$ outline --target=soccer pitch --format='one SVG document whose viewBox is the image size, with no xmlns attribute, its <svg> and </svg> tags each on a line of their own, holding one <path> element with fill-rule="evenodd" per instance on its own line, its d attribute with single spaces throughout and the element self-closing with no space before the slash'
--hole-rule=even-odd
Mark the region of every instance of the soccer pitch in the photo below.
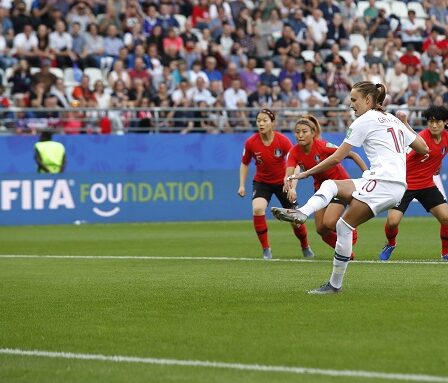
<svg viewBox="0 0 448 383">
<path fill-rule="evenodd" d="M 305 292 L 328 280 L 331 270 L 332 250 L 315 235 L 313 222 L 307 224 L 312 247 L 316 255 L 315 260 L 304 260 L 289 225 L 269 220 L 269 231 L 274 260 L 264 262 L 251 222 L 222 222 L 19 227 L 0 227 L 0 382 L 304 382 L 308 383 L 403 382 L 448 382 L 448 263 L 440 261 L 439 223 L 433 218 L 405 218 L 400 227 L 398 246 L 389 262 L 377 262 L 377 256 L 385 242 L 381 217 L 361 226 L 359 240 L 355 248 L 356 260 L 349 265 L 342 295 L 309 296 Z"/>
</svg>

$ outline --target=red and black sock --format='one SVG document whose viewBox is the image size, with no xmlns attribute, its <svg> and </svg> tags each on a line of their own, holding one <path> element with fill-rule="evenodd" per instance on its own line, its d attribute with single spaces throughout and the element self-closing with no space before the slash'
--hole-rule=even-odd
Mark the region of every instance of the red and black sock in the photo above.
<svg viewBox="0 0 448 383">
<path fill-rule="evenodd" d="M 262 245 L 263 249 L 268 248 L 269 248 L 268 231 L 267 223 L 265 214 L 261 216 L 253 216 L 253 224 L 259 240 L 261 245 Z"/>
</svg>

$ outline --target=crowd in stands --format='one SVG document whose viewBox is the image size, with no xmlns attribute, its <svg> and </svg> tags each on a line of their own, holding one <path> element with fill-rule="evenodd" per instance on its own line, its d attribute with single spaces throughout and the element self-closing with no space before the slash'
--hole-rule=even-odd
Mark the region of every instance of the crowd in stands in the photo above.
<svg viewBox="0 0 448 383">
<path fill-rule="evenodd" d="M 119 0 L 0 0 L 0 64 L 2 80 L 0 106 L 5 109 L 10 106 L 54 109 L 41 111 L 1 112 L 8 122 L 4 128 L 21 133 L 33 133 L 48 125 L 68 133 L 125 131 L 167 131 L 220 133 L 252 129 L 254 115 L 243 108 L 285 108 L 281 128 L 294 121 L 301 109 L 315 113 L 324 127 L 343 131 L 351 117 L 347 107 L 351 85 L 361 80 L 387 84 L 388 103 L 408 110 L 411 123 L 419 124 L 419 112 L 409 110 L 448 103 L 448 0 L 401 1 L 307 0 L 161 0 L 157 1 Z M 155 127 L 154 107 L 164 108 Z M 73 106 L 81 110 L 62 111 Z"/>
</svg>

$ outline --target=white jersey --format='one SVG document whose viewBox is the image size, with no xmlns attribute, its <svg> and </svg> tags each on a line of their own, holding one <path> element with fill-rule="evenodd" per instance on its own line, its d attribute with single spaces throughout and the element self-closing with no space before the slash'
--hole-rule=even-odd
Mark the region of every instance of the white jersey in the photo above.
<svg viewBox="0 0 448 383">
<path fill-rule="evenodd" d="M 406 148 L 416 139 L 416 135 L 409 130 L 398 118 L 389 113 L 384 113 L 373 110 L 369 110 L 354 121 L 349 128 L 344 142 L 357 147 L 363 146 L 365 152 L 370 163 L 370 169 L 363 173 L 362 177 L 369 180 L 374 179 L 384 180 L 401 183 L 406 185 Z"/>
</svg>

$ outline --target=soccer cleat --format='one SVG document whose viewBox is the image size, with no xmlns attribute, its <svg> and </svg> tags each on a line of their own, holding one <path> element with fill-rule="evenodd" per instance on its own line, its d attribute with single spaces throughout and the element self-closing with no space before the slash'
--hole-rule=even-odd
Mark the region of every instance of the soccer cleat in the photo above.
<svg viewBox="0 0 448 383">
<path fill-rule="evenodd" d="M 448 254 L 443 254 L 445 255 L 441 255 L 441 260 L 444 261 L 448 261 Z"/>
<path fill-rule="evenodd" d="M 327 282 L 319 287 L 319 288 L 308 291 L 308 294 L 316 295 L 333 294 L 340 293 L 342 290 L 342 288 L 336 288 L 332 286 L 330 282 Z"/>
<path fill-rule="evenodd" d="M 379 255 L 379 259 L 383 261 L 387 261 L 391 256 L 392 253 L 396 246 L 393 246 L 386 244 Z"/>
<path fill-rule="evenodd" d="M 302 250 L 303 256 L 306 258 L 312 258 L 314 257 L 314 253 L 311 248 L 312 247 L 308 247 L 303 249 Z"/>
<path fill-rule="evenodd" d="M 272 259 L 272 253 L 271 248 L 266 248 L 264 249 L 263 250 L 263 258 L 266 259 Z"/>
<path fill-rule="evenodd" d="M 284 221 L 292 223 L 298 225 L 302 224 L 307 220 L 308 216 L 304 214 L 299 210 L 273 207 L 272 206 L 271 211 L 275 218 L 276 218 L 281 221 Z"/>
</svg>

